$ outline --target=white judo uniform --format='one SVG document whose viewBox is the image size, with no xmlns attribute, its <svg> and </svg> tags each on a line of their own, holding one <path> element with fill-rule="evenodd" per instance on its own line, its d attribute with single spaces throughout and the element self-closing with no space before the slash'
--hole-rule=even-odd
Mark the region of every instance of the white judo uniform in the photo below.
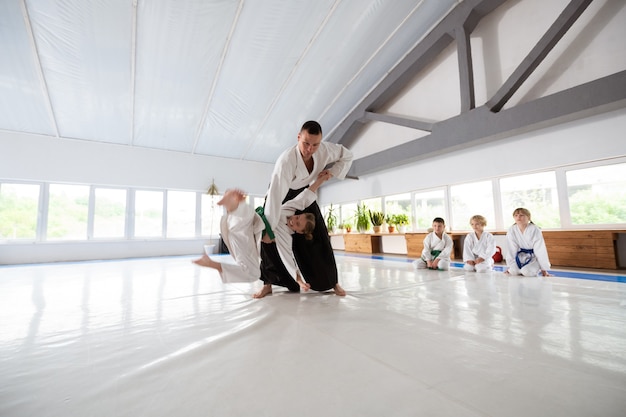
<svg viewBox="0 0 626 417">
<path fill-rule="evenodd" d="M 507 232 L 507 237 L 506 260 L 508 271 L 511 275 L 537 276 L 540 270 L 549 270 L 551 266 L 548 256 L 547 250 L 541 230 L 534 224 L 530 222 L 523 233 L 515 223 Z"/>
<path fill-rule="evenodd" d="M 424 240 L 423 249 L 421 258 L 413 262 L 413 265 L 418 269 L 423 269 L 427 268 L 427 261 L 431 261 L 437 258 L 439 259 L 438 266 L 438 270 L 448 270 L 450 265 L 450 257 L 453 247 L 453 241 L 444 231 L 441 239 L 437 236 L 435 232 L 430 232 Z M 440 251 L 437 255 L 433 255 L 433 251 Z"/>
<path fill-rule="evenodd" d="M 483 231 L 480 238 L 477 237 L 476 233 L 472 231 L 465 238 L 463 248 L 463 258 L 464 264 L 463 268 L 468 271 L 485 272 L 492 271 L 494 263 L 493 256 L 495 254 L 496 250 L 495 238 L 491 233 Z M 474 261 L 479 257 L 485 260 L 477 265 L 472 265 L 465 263 L 468 261 Z"/>
<path fill-rule="evenodd" d="M 262 220 L 250 206 L 242 202 L 235 210 L 222 216 L 220 224 L 220 231 L 225 244 L 228 248 L 234 263 L 226 262 L 221 262 L 222 268 L 221 278 L 224 283 L 251 282 L 258 280 L 260 276 L 260 262 L 257 244 L 261 233 L 265 226 Z"/>
<path fill-rule="evenodd" d="M 334 178 L 343 179 L 349 170 L 353 156 L 351 151 L 341 145 L 325 142 L 321 142 L 317 151 L 313 154 L 314 166 L 310 173 L 305 165 L 299 150 L 296 145 L 283 152 L 276 162 L 266 200 L 264 209 L 265 215 L 272 229 L 279 223 L 282 202 L 290 189 L 298 189 L 308 186 L 316 180 L 320 172 L 324 170 L 327 165 L 334 162 L 333 166 L 329 170 Z"/>
</svg>

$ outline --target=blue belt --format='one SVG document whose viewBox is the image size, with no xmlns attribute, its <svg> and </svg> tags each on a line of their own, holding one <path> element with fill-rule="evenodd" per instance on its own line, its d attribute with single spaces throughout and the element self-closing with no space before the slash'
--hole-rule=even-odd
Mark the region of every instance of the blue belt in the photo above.
<svg viewBox="0 0 626 417">
<path fill-rule="evenodd" d="M 523 267 L 531 262 L 533 258 L 534 253 L 533 249 L 526 249 L 520 248 L 516 255 L 516 262 L 519 269 L 523 268 Z M 522 262 L 519 257 L 520 253 L 523 253 L 531 255 L 522 263 Z"/>
</svg>

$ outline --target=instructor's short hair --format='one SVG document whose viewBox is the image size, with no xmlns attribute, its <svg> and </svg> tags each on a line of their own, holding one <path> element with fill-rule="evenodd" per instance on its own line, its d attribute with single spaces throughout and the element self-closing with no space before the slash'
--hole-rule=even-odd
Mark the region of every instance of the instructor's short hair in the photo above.
<svg viewBox="0 0 626 417">
<path fill-rule="evenodd" d="M 305 131 L 312 135 L 318 135 L 322 134 L 322 129 L 320 124 L 316 121 L 308 121 L 303 124 L 301 131 Z"/>
</svg>

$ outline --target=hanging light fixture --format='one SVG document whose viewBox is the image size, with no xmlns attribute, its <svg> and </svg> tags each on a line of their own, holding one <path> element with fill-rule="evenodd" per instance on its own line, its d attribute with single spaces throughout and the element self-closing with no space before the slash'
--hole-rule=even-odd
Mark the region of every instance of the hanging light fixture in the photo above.
<svg viewBox="0 0 626 417">
<path fill-rule="evenodd" d="M 219 193 L 218 189 L 214 182 L 214 179 L 212 179 L 212 183 L 208 189 L 207 192 L 208 195 L 214 196 L 219 194 Z"/>
<path fill-rule="evenodd" d="M 210 234 L 213 232 L 213 223 L 215 212 L 215 196 L 219 195 L 218 189 L 213 178 L 212 182 L 207 191 L 206 194 L 211 196 L 211 206 Z M 205 245 L 205 253 L 209 254 L 212 253 L 215 246 L 214 244 Z"/>
</svg>

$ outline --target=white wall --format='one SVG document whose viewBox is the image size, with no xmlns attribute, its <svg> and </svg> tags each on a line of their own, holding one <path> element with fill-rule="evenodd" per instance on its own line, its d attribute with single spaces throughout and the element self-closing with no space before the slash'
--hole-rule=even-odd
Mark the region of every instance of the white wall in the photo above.
<svg viewBox="0 0 626 417">
<path fill-rule="evenodd" d="M 220 191 L 235 187 L 243 189 L 251 194 L 263 195 L 267 188 L 273 165 L 154 150 L 142 148 L 46 137 L 26 134 L 0 132 L 0 180 L 18 180 L 145 188 L 203 191 L 209 187 L 213 178 Z M 202 254 L 203 244 L 212 243 L 205 239 L 195 238 L 191 239 L 150 239 L 144 240 L 68 242 L 4 243 L 0 244 L 0 264 L 11 264 L 156 256 Z"/>
<path fill-rule="evenodd" d="M 115 241 L 59 242 L 7 244 L 0 245 L 0 265 L 72 261 L 116 259 L 143 257 L 186 255 L 201 255 L 205 244 L 218 244 L 217 240 L 198 239 L 190 239 L 162 240 L 164 239 Z"/>
<path fill-rule="evenodd" d="M 263 195 L 267 189 L 273 166 L 269 164 L 185 154 L 179 152 L 165 151 L 103 143 L 97 143 L 67 139 L 59 139 L 36 135 L 6 132 L 0 131 L 0 180 L 22 180 L 120 186 L 203 191 L 209 187 L 213 178 L 220 191 L 230 188 L 238 187 L 252 194 Z"/>
</svg>

